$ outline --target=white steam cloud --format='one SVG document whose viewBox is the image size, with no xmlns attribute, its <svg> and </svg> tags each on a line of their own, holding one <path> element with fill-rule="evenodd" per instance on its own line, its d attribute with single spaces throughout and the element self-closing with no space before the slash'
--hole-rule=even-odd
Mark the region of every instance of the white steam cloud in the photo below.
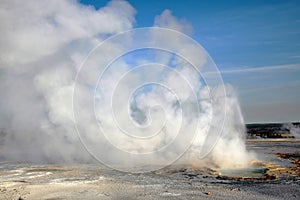
<svg viewBox="0 0 300 200">
<path fill-rule="evenodd" d="M 282 129 L 287 130 L 288 130 L 291 135 L 298 139 L 300 139 L 300 128 L 299 124 L 287 123 L 289 124 L 284 124 L 282 128 Z"/>
<path fill-rule="evenodd" d="M 82 5 L 75 1 L 27 1 L 23 3 L 13 0 L 2 1 L 0 12 L 1 33 L 0 46 L 1 51 L 0 60 L 0 90 L 2 98 L 0 102 L 0 126 L 2 130 L 1 145 L 1 158 L 10 160 L 55 163 L 74 162 L 95 162 L 83 147 L 78 138 L 74 124 L 72 105 L 72 98 L 76 74 L 81 63 L 93 47 L 103 41 L 109 36 L 133 28 L 135 11 L 133 7 L 125 1 L 111 1 L 104 7 L 96 10 L 92 7 Z M 222 96 L 222 87 L 210 88 L 205 86 L 198 76 L 187 63 L 165 52 L 156 51 L 153 58 L 155 62 L 167 65 L 171 64 L 181 76 L 184 76 L 192 88 L 196 88 L 197 96 L 202 98 L 198 101 L 194 101 L 187 85 L 182 83 L 179 76 L 164 70 L 143 69 L 143 73 L 132 75 L 130 79 L 124 79 L 119 89 L 118 97 L 114 105 L 128 105 L 124 107 L 119 107 L 117 117 L 121 126 L 132 128 L 127 122 L 128 116 L 137 126 L 145 127 L 149 124 L 161 124 L 155 119 L 165 119 L 167 123 L 163 130 L 163 136 L 157 137 L 152 140 L 139 143 L 132 143 L 110 124 L 116 123 L 108 116 L 111 112 L 111 108 L 106 106 L 110 104 L 109 98 L 113 95 L 112 91 L 118 84 L 122 76 L 133 68 L 128 64 L 130 58 L 120 58 L 107 70 L 100 82 L 99 88 L 102 92 L 96 93 L 96 101 L 95 105 L 96 115 L 103 129 L 110 131 L 110 139 L 114 141 L 117 146 L 130 152 L 140 153 L 155 151 L 161 144 L 171 140 L 180 127 L 182 121 L 177 96 L 181 97 L 182 105 L 190 110 L 188 117 L 190 124 L 199 124 L 196 138 L 193 142 L 189 151 L 178 162 L 200 166 L 218 167 L 225 168 L 246 166 L 253 157 L 246 150 L 244 140 L 245 132 L 244 123 L 236 93 L 231 86 L 226 86 L 226 96 Z M 221 126 L 219 117 L 211 110 L 222 110 L 224 99 L 226 103 L 226 114 L 223 131 L 210 154 L 203 159 L 199 159 L 199 153 L 204 143 L 205 136 L 216 134 L 210 126 Z M 136 98 L 128 104 L 122 98 L 128 93 L 129 87 L 146 78 L 160 78 L 162 83 L 169 85 L 180 94 L 173 95 L 167 88 L 155 87 L 142 90 L 136 94 Z M 186 33 L 192 33 L 191 25 L 174 17 L 168 9 L 155 18 L 154 26 L 169 28 Z M 87 104 L 85 97 L 91 90 L 88 84 L 98 69 L 92 67 L 85 75 L 87 84 L 79 83 L 81 97 L 78 101 L 82 103 L 82 115 L 85 115 L 84 109 Z M 157 43 L 163 43 L 186 53 L 185 43 L 177 38 L 171 38 L 167 35 L 161 37 L 153 33 L 152 38 Z M 111 44 L 110 48 L 94 61 L 98 64 L 109 57 L 109 53 L 122 51 L 122 45 Z M 208 57 L 195 51 L 188 56 L 192 60 L 201 60 L 200 65 L 206 65 Z M 152 158 L 157 165 L 162 158 L 176 153 L 182 144 L 178 143 L 176 147 L 166 155 L 156 156 Z M 89 122 L 87 115 L 83 129 L 93 133 L 97 127 Z M 99 151 L 105 153 L 109 152 L 103 141 L 95 147 Z M 148 62 L 146 58 L 140 59 L 136 56 L 136 64 L 144 64 Z M 126 158 L 113 153 L 107 156 L 118 157 L 126 165 Z M 146 134 L 157 130 L 151 126 L 144 129 Z M 97 135 L 90 134 L 85 136 L 91 140 L 97 139 Z M 201 110 L 200 114 L 195 111 L 194 104 L 199 104 Z M 128 38 L 125 43 L 131 43 L 133 38 Z M 161 117 L 161 107 L 164 111 L 165 117 Z"/>
</svg>

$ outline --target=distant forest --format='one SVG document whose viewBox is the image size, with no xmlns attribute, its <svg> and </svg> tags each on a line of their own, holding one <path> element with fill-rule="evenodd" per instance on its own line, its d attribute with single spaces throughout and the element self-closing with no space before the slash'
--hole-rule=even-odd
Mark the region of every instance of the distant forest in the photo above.
<svg viewBox="0 0 300 200">
<path fill-rule="evenodd" d="M 295 138 L 295 136 L 291 133 L 291 129 L 295 130 L 298 129 L 300 130 L 300 122 L 294 122 L 292 123 L 276 123 L 256 124 L 246 124 L 246 126 L 248 138 L 255 138 L 259 137 L 264 138 Z"/>
</svg>

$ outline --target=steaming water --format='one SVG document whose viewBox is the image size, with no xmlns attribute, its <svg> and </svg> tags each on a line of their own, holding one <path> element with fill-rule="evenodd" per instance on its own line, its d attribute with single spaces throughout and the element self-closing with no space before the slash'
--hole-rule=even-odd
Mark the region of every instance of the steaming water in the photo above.
<svg viewBox="0 0 300 200">
<path fill-rule="evenodd" d="M 245 168 L 241 169 L 225 169 L 219 170 L 220 174 L 224 176 L 231 177 L 235 177 L 252 178 L 263 178 L 266 171 L 266 169 L 262 168 Z"/>
</svg>

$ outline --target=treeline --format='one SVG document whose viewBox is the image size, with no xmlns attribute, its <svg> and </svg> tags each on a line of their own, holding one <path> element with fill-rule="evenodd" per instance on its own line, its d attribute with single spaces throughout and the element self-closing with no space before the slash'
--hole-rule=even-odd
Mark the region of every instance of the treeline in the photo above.
<svg viewBox="0 0 300 200">
<path fill-rule="evenodd" d="M 294 137 L 290 132 L 290 128 L 291 126 L 296 127 L 300 127 L 300 122 L 294 122 L 292 123 L 276 123 L 256 124 L 246 124 L 246 126 L 248 138 L 258 138 L 256 137 L 265 138 L 294 138 Z"/>
</svg>

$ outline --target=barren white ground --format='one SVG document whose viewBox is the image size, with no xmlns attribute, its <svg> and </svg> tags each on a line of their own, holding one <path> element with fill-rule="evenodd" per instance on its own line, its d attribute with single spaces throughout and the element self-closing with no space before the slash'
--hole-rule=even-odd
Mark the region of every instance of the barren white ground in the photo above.
<svg viewBox="0 0 300 200">
<path fill-rule="evenodd" d="M 5 162 L 0 163 L 0 199 L 42 199 L 46 200 L 63 199 L 300 199 L 300 181 L 299 174 L 293 177 L 281 178 L 273 180 L 248 180 L 244 181 L 222 178 L 216 172 L 209 169 L 192 169 L 187 166 L 171 166 L 155 172 L 142 174 L 124 173 L 113 170 L 100 165 L 73 165 L 69 166 L 47 165 L 35 165 L 23 163 Z M 254 149 L 266 160 L 284 165 L 290 161 L 276 157 L 276 153 L 288 153 L 299 152 L 300 143 L 296 141 L 277 142 L 271 141 L 252 141 L 247 143 L 250 149 Z"/>
</svg>

